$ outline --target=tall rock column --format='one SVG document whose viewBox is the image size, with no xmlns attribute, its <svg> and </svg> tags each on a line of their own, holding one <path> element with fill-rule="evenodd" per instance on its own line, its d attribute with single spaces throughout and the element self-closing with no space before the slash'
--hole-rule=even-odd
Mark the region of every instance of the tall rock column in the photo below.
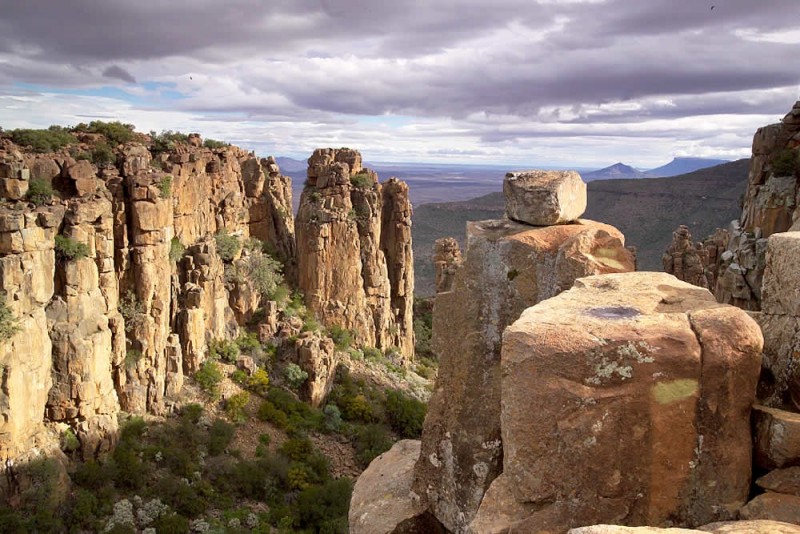
<svg viewBox="0 0 800 534">
<path fill-rule="evenodd" d="M 48 323 L 45 308 L 53 296 L 55 267 L 54 239 L 64 214 L 64 207 L 57 205 L 43 207 L 27 213 L 0 206 L 0 289 L 4 294 L 6 304 L 18 322 L 19 329 L 14 336 L 0 344 L 0 363 L 2 370 L 0 382 L 0 460 L 6 467 L 8 459 L 19 462 L 34 457 L 39 453 L 58 448 L 58 442 L 46 431 L 44 418 L 49 391 L 52 385 L 52 345 L 48 332 Z"/>
<path fill-rule="evenodd" d="M 500 430 L 500 350 L 503 329 L 517 319 L 525 308 L 570 288 L 576 278 L 592 274 L 621 272 L 633 270 L 633 258 L 624 245 L 624 236 L 614 227 L 592 221 L 578 220 L 552 226 L 534 226 L 526 222 L 529 213 L 536 216 L 544 212 L 581 214 L 585 206 L 585 193 L 581 203 L 580 187 L 586 188 L 576 172 L 566 175 L 534 172 L 529 175 L 512 175 L 518 187 L 506 189 L 510 215 L 522 221 L 516 222 L 507 219 L 467 223 L 467 246 L 461 267 L 457 270 L 451 291 L 437 293 L 433 317 L 433 342 L 440 359 L 439 375 L 429 404 L 422 437 L 421 453 L 415 469 L 414 490 L 437 518 L 452 532 L 464 532 L 477 511 L 486 490 L 502 470 L 503 449 Z M 537 197 L 548 203 L 550 210 L 530 203 Z"/>
<path fill-rule="evenodd" d="M 413 300 L 413 266 L 411 254 L 410 216 L 411 208 L 407 196 L 407 187 L 403 182 L 392 180 L 381 186 L 374 171 L 362 168 L 360 153 L 349 149 L 317 149 L 309 159 L 308 180 L 302 195 L 296 223 L 297 237 L 298 286 L 304 293 L 307 305 L 327 327 L 336 325 L 353 330 L 357 344 L 385 349 L 396 348 L 405 360 L 413 357 L 413 329 L 411 311 Z"/>
<path fill-rule="evenodd" d="M 61 233 L 62 237 L 87 246 L 88 256 L 71 259 L 62 253 L 58 254 L 54 297 L 48 305 L 47 312 L 52 343 L 53 383 L 48 399 L 47 418 L 51 421 L 69 425 L 75 432 L 80 442 L 83 456 L 88 459 L 111 447 L 117 427 L 118 400 L 113 379 L 113 369 L 123 364 L 124 356 L 123 347 L 113 338 L 120 333 L 122 322 L 118 309 L 118 286 L 114 268 L 113 216 L 110 201 L 100 195 L 87 199 L 74 199 L 69 201 Z"/>
</svg>

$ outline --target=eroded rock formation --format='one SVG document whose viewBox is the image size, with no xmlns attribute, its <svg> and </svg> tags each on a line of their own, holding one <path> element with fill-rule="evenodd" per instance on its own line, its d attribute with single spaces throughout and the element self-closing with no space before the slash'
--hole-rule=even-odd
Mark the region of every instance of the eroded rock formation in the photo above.
<svg viewBox="0 0 800 534">
<path fill-rule="evenodd" d="M 570 527 L 596 523 L 698 526 L 714 521 L 734 519 L 749 495 L 752 453 L 749 412 L 755 396 L 763 340 L 758 326 L 743 310 L 718 304 L 711 293 L 661 273 L 626 273 L 582 278 L 568 291 L 526 310 L 503 334 L 501 423 L 504 453 L 502 474 L 492 484 L 471 527 L 474 532 L 566 530 Z"/>
<path fill-rule="evenodd" d="M 205 358 L 209 341 L 236 334 L 238 309 L 254 302 L 232 291 L 224 276 L 223 262 L 216 250 L 215 235 L 225 231 L 243 241 L 253 236 L 267 243 L 285 263 L 288 277 L 294 276 L 294 243 L 290 180 L 282 176 L 273 159 L 259 159 L 237 147 L 205 148 L 197 137 L 168 151 L 151 151 L 144 140 L 114 147 L 115 163 L 95 165 L 78 154 L 89 154 L 94 145 L 82 143 L 52 154 L 27 154 L 6 139 L 0 139 L 0 185 L 5 203 L 0 208 L 0 287 L 13 317 L 18 320 L 19 332 L 0 345 L 3 385 L 0 397 L 0 454 L 3 459 L 22 460 L 58 446 L 59 433 L 69 429 L 77 435 L 83 457 L 92 457 L 113 444 L 119 411 L 163 413 L 168 409 L 167 398 L 180 390 L 186 373 L 194 373 Z M 35 179 L 37 189 L 54 187 L 62 199 L 46 195 L 34 204 L 25 201 Z M 99 143 L 101 136 L 93 136 L 89 141 Z"/>
<path fill-rule="evenodd" d="M 713 235 L 701 242 L 693 242 L 688 227 L 681 225 L 673 234 L 673 239 L 670 245 L 662 257 L 664 271 L 673 275 L 680 280 L 685 281 L 697 286 L 712 290 L 716 287 L 718 262 L 728 243 L 728 235 L 726 230 L 718 229 Z"/>
<path fill-rule="evenodd" d="M 307 305 L 326 326 L 337 326 L 352 330 L 359 344 L 386 349 L 396 347 L 405 359 L 413 357 L 413 264 L 410 233 L 411 211 L 407 185 L 395 179 L 380 184 L 375 172 L 362 168 L 361 154 L 352 149 L 317 149 L 309 160 L 308 179 L 301 198 L 297 219 L 298 286 L 305 296 Z"/>
<path fill-rule="evenodd" d="M 761 306 L 761 286 L 765 265 L 766 241 L 772 234 L 788 231 L 800 219 L 800 185 L 798 181 L 800 170 L 800 100 L 781 122 L 760 128 L 754 136 L 748 186 L 744 197 L 741 221 L 732 221 L 728 249 L 720 258 L 719 274 L 715 295 L 720 302 L 730 303 L 748 310 L 758 310 Z"/>
</svg>

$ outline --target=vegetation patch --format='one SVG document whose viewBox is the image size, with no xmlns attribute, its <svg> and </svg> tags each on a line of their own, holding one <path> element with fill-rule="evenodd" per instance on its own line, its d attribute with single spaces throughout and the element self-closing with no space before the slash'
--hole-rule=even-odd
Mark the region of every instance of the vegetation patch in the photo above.
<svg viewBox="0 0 800 534">
<path fill-rule="evenodd" d="M 172 181 L 173 179 L 171 175 L 165 175 L 159 180 L 158 185 L 159 193 L 161 198 L 169 198 L 172 193 Z"/>
<path fill-rule="evenodd" d="M 95 133 L 103 135 L 110 144 L 115 146 L 133 141 L 135 138 L 135 126 L 131 124 L 127 124 L 116 121 L 109 122 L 99 121 L 92 121 L 88 124 L 80 123 L 71 129 L 75 132 Z"/>
<path fill-rule="evenodd" d="M 171 239 L 170 243 L 169 258 L 172 263 L 176 263 L 184 256 L 186 252 L 186 248 L 181 242 L 179 238 L 176 236 Z"/>
<path fill-rule="evenodd" d="M 798 172 L 800 168 L 800 151 L 789 148 L 785 148 L 776 154 L 773 158 L 771 164 L 773 173 L 777 176 L 790 176 Z"/>
<path fill-rule="evenodd" d="M 51 183 L 47 180 L 39 178 L 30 180 L 28 186 L 28 190 L 25 197 L 31 202 L 37 206 L 40 206 L 49 203 L 55 195 L 55 192 Z"/>
<path fill-rule="evenodd" d="M 230 234 L 224 229 L 215 235 L 215 239 L 218 253 L 222 260 L 226 262 L 232 262 L 241 249 L 241 242 L 237 236 Z"/>
<path fill-rule="evenodd" d="M 369 172 L 365 170 L 360 171 L 362 172 L 356 173 L 351 175 L 350 180 L 351 185 L 357 188 L 364 189 L 369 189 L 373 187 L 374 183 L 372 178 Z"/>
<path fill-rule="evenodd" d="M 33 151 L 41 153 L 56 151 L 66 146 L 77 143 L 77 139 L 65 128 L 57 125 L 53 125 L 46 129 L 15 129 L 8 132 L 13 142 L 21 147 L 30 146 Z"/>
<path fill-rule="evenodd" d="M 212 360 L 207 360 L 195 374 L 195 380 L 203 391 L 213 399 L 217 399 L 219 396 L 219 386 L 223 379 L 223 375 L 217 363 Z"/>
<path fill-rule="evenodd" d="M 19 332 L 20 328 L 19 321 L 13 314 L 13 313 L 6 303 L 6 296 L 4 293 L 0 293 L 0 343 L 4 342 L 10 339 Z"/>
<path fill-rule="evenodd" d="M 115 162 L 116 158 L 112 149 L 105 143 L 99 143 L 92 148 L 90 155 L 92 162 L 99 167 L 105 166 Z"/>
<path fill-rule="evenodd" d="M 55 236 L 55 250 L 58 256 L 63 260 L 70 261 L 84 258 L 88 256 L 90 252 L 88 245 L 71 238 L 59 234 Z"/>
</svg>

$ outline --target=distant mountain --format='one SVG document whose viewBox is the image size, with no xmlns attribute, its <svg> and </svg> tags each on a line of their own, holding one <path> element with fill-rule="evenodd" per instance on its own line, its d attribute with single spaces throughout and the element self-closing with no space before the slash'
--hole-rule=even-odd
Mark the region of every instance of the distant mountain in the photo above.
<svg viewBox="0 0 800 534">
<path fill-rule="evenodd" d="M 645 177 L 645 173 L 623 163 L 620 162 L 605 168 L 590 172 L 580 173 L 585 182 L 597 180 L 617 179 L 640 178 Z"/>
<path fill-rule="evenodd" d="M 660 167 L 646 171 L 645 175 L 652 178 L 661 177 L 669 177 L 692 172 L 702 169 L 728 163 L 728 161 L 715 159 L 686 157 L 676 157 L 669 163 Z"/>
<path fill-rule="evenodd" d="M 286 173 L 299 172 L 305 172 L 308 166 L 307 161 L 303 160 L 297 160 L 292 158 L 286 157 L 275 157 L 276 161 L 280 168 L 282 172 Z"/>
<path fill-rule="evenodd" d="M 626 244 L 637 246 L 638 269 L 661 271 L 661 256 L 671 241 L 673 232 L 681 223 L 688 226 L 695 240 L 706 238 L 718 227 L 727 227 L 728 223 L 740 216 L 739 200 L 746 187 L 750 160 L 744 159 L 673 177 L 646 179 L 610 179 L 588 183 L 588 205 L 584 217 L 614 225 L 626 235 Z M 415 263 L 415 292 L 421 296 L 432 295 L 435 278 L 431 259 L 434 240 L 452 235 L 464 246 L 466 222 L 502 217 L 504 212 L 503 194 L 498 192 L 465 201 L 425 204 L 415 207 L 412 226 Z"/>
</svg>

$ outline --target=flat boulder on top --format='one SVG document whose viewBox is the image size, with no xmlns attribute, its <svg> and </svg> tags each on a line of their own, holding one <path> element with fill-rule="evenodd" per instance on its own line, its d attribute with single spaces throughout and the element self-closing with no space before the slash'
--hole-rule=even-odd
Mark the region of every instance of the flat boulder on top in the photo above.
<svg viewBox="0 0 800 534">
<path fill-rule="evenodd" d="M 577 280 L 572 289 L 528 309 L 504 332 L 501 359 L 501 432 L 504 455 L 502 474 L 491 485 L 472 525 L 472 532 L 538 532 L 543 524 L 557 533 L 582 525 L 604 523 L 693 526 L 732 518 L 749 497 L 751 474 L 750 412 L 758 378 L 763 340 L 757 324 L 741 309 L 718 304 L 709 292 L 663 273 L 638 272 L 592 276 Z"/>
<path fill-rule="evenodd" d="M 511 172 L 507 173 L 504 182 L 505 209 L 508 217 L 516 221 L 538 226 L 545 226 L 569 223 L 578 219 L 585 211 L 587 204 L 587 188 L 580 175 L 574 171 L 555 171 L 529 170 L 531 171 Z"/>
</svg>

